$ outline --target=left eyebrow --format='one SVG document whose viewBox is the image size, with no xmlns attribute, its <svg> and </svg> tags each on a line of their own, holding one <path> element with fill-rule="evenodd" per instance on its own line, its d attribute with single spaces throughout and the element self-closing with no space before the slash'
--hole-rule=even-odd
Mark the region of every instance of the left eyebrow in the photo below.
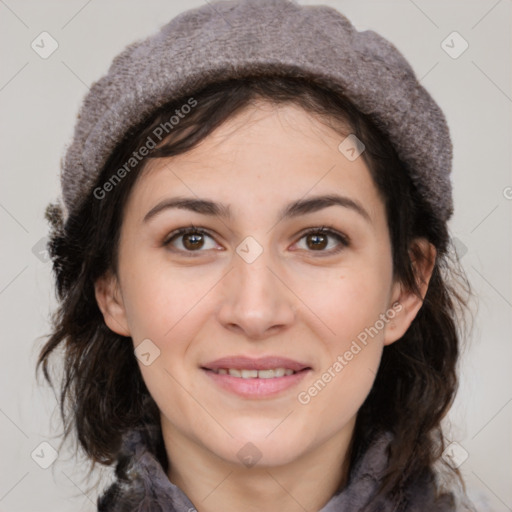
<svg viewBox="0 0 512 512">
<path fill-rule="evenodd" d="M 371 218 L 369 214 L 360 203 L 355 200 L 348 197 L 335 194 L 317 196 L 307 199 L 298 200 L 285 207 L 280 213 L 279 218 L 294 217 L 318 211 L 328 207 L 338 205 L 350 209 L 354 211 L 364 218 L 367 222 L 372 223 Z"/>
<path fill-rule="evenodd" d="M 371 224 L 371 217 L 361 204 L 353 199 L 335 194 L 317 196 L 307 199 L 300 199 L 289 204 L 277 214 L 279 219 L 295 217 L 311 213 L 333 206 L 341 206 L 353 210 Z M 177 197 L 163 200 L 151 209 L 143 218 L 143 222 L 147 222 L 161 212 L 167 209 L 175 208 L 188 210 L 205 215 L 227 218 L 232 218 L 232 213 L 230 207 L 210 200 L 184 197 Z"/>
</svg>

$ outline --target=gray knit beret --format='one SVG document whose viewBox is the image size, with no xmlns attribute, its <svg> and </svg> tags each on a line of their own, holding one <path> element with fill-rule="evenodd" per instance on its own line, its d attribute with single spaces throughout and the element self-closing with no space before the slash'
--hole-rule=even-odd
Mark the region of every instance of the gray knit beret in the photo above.
<svg viewBox="0 0 512 512">
<path fill-rule="evenodd" d="M 128 131 L 165 103 L 188 95 L 213 82 L 263 73 L 284 76 L 312 76 L 334 90 L 343 92 L 361 112 L 369 115 L 390 140 L 422 196 L 432 208 L 436 218 L 444 223 L 453 211 L 450 178 L 452 148 L 448 128 L 442 111 L 419 82 L 407 61 L 391 43 L 372 31 L 357 31 L 346 18 L 333 8 L 322 6 L 302 6 L 290 0 L 233 0 L 208 3 L 201 7 L 183 13 L 172 20 L 153 36 L 130 45 L 115 58 L 107 74 L 92 86 L 83 103 L 72 141 L 63 160 L 61 179 L 66 218 L 91 194 L 98 176 L 110 155 Z"/>
</svg>

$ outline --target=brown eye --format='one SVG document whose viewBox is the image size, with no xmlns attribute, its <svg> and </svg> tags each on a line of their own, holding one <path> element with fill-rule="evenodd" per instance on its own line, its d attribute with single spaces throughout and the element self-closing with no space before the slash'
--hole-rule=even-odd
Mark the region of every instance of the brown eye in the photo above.
<svg viewBox="0 0 512 512">
<path fill-rule="evenodd" d="M 182 236 L 183 246 L 188 250 L 192 250 L 200 248 L 204 245 L 204 238 L 202 234 L 198 233 L 190 233 Z"/>
<path fill-rule="evenodd" d="M 322 233 L 317 234 L 308 234 L 306 237 L 306 243 L 309 248 L 315 250 L 319 249 L 323 249 L 327 246 L 328 242 L 328 237 Z"/>
<path fill-rule="evenodd" d="M 170 234 L 167 239 L 163 243 L 164 246 L 169 246 L 178 252 L 203 252 L 208 249 L 214 249 L 218 247 L 211 235 L 199 228 L 191 227 L 179 229 Z"/>
<path fill-rule="evenodd" d="M 332 229 L 323 228 L 314 228 L 307 231 L 299 240 L 299 247 L 304 239 L 305 244 L 302 248 L 309 252 L 316 252 L 326 254 L 324 255 L 334 254 L 349 246 L 349 242 L 347 237 L 331 228 Z"/>
</svg>

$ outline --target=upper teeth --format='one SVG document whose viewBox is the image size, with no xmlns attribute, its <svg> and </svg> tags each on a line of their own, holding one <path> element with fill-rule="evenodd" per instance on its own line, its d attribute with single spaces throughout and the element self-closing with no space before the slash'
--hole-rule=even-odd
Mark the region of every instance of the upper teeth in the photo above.
<svg viewBox="0 0 512 512">
<path fill-rule="evenodd" d="M 230 376 L 239 377 L 246 379 L 253 378 L 259 378 L 266 379 L 278 377 L 288 376 L 293 374 L 295 372 L 291 369 L 287 369 L 280 367 L 282 368 L 269 369 L 263 370 L 241 369 L 219 369 L 214 371 L 219 374 L 229 374 Z"/>
</svg>

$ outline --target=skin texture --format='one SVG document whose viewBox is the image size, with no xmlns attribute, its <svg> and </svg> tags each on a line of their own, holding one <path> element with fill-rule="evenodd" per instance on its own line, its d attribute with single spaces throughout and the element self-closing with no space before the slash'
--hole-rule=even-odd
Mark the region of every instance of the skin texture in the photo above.
<svg viewBox="0 0 512 512">
<path fill-rule="evenodd" d="M 96 283 L 96 298 L 109 328 L 132 339 L 135 347 L 148 338 L 161 352 L 150 366 L 139 364 L 144 379 L 161 412 L 162 430 L 170 463 L 169 478 L 187 494 L 199 512 L 241 510 L 278 511 L 319 510 L 347 479 L 346 460 L 357 412 L 372 387 L 384 346 L 402 337 L 422 305 L 421 299 L 393 281 L 391 249 L 384 205 L 362 156 L 351 162 L 337 149 L 344 136 L 297 106 L 258 102 L 229 120 L 190 152 L 175 157 L 148 161 L 128 200 L 122 224 L 117 277 L 108 273 Z M 235 354 L 256 357 L 275 355 L 295 359 L 313 368 L 298 385 L 274 397 L 245 399 L 219 388 L 200 367 L 210 361 Z M 351 358 L 307 404 L 298 400 L 299 393 L 308 390 L 351 346 L 356 337 L 394 307 L 394 316 Z M 364 207 L 368 219 L 352 208 L 336 205 L 294 217 L 280 219 L 277 212 L 293 201 L 334 193 L 347 197 Z M 174 208 L 163 209 L 144 223 L 144 216 L 161 201 L 178 196 L 207 199 L 230 206 L 231 219 Z M 169 245 L 164 244 L 174 230 L 192 225 L 208 230 L 201 247 L 187 251 L 187 236 L 174 238 Z M 424 297 L 436 252 L 424 239 L 417 242 L 430 259 L 417 269 Z M 317 245 L 302 231 L 329 225 L 350 241 L 347 246 L 332 236 L 321 235 Z M 235 250 L 250 235 L 263 252 L 249 264 Z M 262 456 L 252 468 L 244 465 L 236 454 L 250 441 Z"/>
</svg>

